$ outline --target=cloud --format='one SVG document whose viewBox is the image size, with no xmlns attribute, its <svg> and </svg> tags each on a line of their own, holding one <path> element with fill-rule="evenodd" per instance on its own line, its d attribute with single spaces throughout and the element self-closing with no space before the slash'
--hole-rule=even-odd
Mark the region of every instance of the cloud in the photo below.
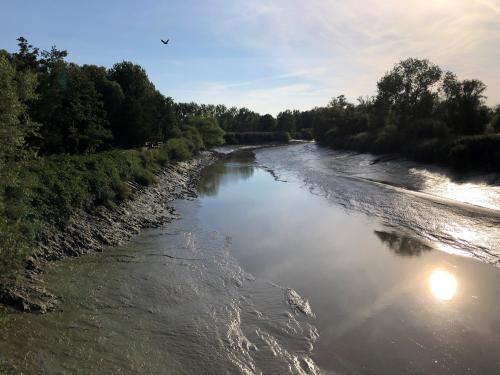
<svg viewBox="0 0 500 375">
<path fill-rule="evenodd" d="M 284 75 L 296 75 L 297 85 L 272 87 L 261 90 L 236 85 L 224 88 L 225 95 L 231 96 L 229 90 L 240 96 L 247 95 L 249 100 L 259 104 L 255 94 L 261 94 L 270 100 L 273 106 L 287 108 L 287 101 L 296 102 L 293 95 L 303 98 L 316 98 L 318 106 L 326 103 L 330 97 L 344 93 L 352 99 L 362 95 L 374 93 L 377 79 L 398 61 L 407 57 L 417 57 L 428 58 L 442 67 L 453 71 L 463 78 L 479 78 L 489 86 L 490 103 L 500 102 L 500 78 L 498 42 L 500 38 L 500 0 L 435 0 L 431 1 L 411 0 L 311 0 L 307 2 L 296 0 L 276 0 L 271 3 L 266 0 L 237 0 L 227 2 L 215 16 L 212 28 L 216 36 L 251 51 L 260 58 L 265 59 Z M 267 94 L 280 94 L 279 100 Z"/>
</svg>

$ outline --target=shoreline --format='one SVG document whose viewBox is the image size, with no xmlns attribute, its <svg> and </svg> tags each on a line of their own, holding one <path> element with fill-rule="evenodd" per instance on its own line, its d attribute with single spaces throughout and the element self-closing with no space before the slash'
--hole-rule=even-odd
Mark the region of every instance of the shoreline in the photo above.
<svg viewBox="0 0 500 375">
<path fill-rule="evenodd" d="M 111 209 L 102 206 L 96 207 L 90 212 L 82 210 L 75 211 L 63 229 L 50 224 L 38 242 L 38 247 L 34 254 L 27 259 L 25 268 L 15 279 L 0 287 L 0 305 L 23 312 L 45 313 L 54 309 L 58 303 L 58 298 L 45 288 L 43 277 L 45 268 L 52 262 L 69 257 L 75 257 L 104 251 L 106 247 L 121 245 L 140 233 L 141 229 L 160 227 L 179 217 L 168 203 L 176 199 L 191 199 L 197 196 L 196 189 L 203 169 L 223 156 L 219 152 L 207 151 L 192 159 L 167 166 L 157 175 L 157 183 L 144 188 L 136 184 L 128 182 L 133 193 L 131 199 Z"/>
</svg>

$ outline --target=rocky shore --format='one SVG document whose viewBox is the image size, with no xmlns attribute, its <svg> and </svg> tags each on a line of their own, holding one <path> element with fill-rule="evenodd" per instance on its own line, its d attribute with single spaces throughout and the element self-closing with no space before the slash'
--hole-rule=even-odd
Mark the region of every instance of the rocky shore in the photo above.
<svg viewBox="0 0 500 375">
<path fill-rule="evenodd" d="M 85 211 L 75 212 L 64 228 L 49 224 L 40 238 L 36 253 L 28 259 L 23 273 L 16 279 L 0 288 L 0 303 L 21 311 L 44 313 L 54 308 L 57 304 L 57 297 L 45 289 L 43 279 L 43 271 L 49 262 L 62 259 L 66 257 L 79 256 L 94 252 L 101 252 L 108 246 L 114 246 L 122 244 L 145 228 L 159 227 L 175 219 L 177 215 L 175 210 L 167 204 L 176 199 L 190 199 L 196 197 L 196 188 L 202 169 L 216 160 L 218 153 L 204 152 L 197 157 L 189 161 L 176 163 L 167 167 L 157 175 L 157 183 L 145 188 L 131 183 L 130 187 L 133 193 L 131 199 L 111 209 L 101 206 L 89 212 Z"/>
</svg>

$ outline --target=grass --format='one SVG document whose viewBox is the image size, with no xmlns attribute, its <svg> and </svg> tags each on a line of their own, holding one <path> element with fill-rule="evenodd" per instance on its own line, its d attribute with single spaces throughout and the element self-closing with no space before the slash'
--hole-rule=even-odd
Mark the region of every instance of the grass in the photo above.
<svg viewBox="0 0 500 375">
<path fill-rule="evenodd" d="M 100 206 L 111 208 L 130 198 L 129 181 L 146 187 L 156 182 L 155 174 L 171 162 L 189 159 L 196 150 L 190 148 L 187 140 L 179 138 L 169 140 L 164 147 L 157 149 L 118 150 L 88 155 L 61 155 L 37 158 L 20 162 L 9 166 L 12 175 L 17 177 L 0 183 L 0 279 L 9 277 L 22 267 L 23 261 L 36 249 L 36 242 L 48 222 L 63 228 L 73 212 L 78 209 L 90 210 L 95 207 Z"/>
</svg>

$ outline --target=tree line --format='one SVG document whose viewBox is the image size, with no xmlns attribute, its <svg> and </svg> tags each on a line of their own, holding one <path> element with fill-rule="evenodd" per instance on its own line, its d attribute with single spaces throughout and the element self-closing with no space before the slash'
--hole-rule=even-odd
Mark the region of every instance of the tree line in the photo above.
<svg viewBox="0 0 500 375">
<path fill-rule="evenodd" d="M 269 114 L 261 115 L 246 108 L 228 107 L 224 105 L 209 105 L 193 103 L 175 103 L 171 97 L 166 97 L 157 90 L 141 66 L 127 61 L 116 63 L 111 69 L 94 65 L 79 65 L 65 61 L 68 52 L 52 47 L 48 52 L 33 46 L 21 36 L 18 40 L 18 51 L 13 54 L 1 49 L 0 56 L 2 83 L 5 87 L 4 93 L 21 104 L 15 108 L 3 100 L 5 116 L 10 116 L 21 125 L 16 131 L 24 131 L 23 138 L 26 146 L 41 155 L 64 154 L 87 154 L 117 148 L 132 148 L 154 143 L 163 142 L 173 138 L 184 138 L 192 150 L 198 147 L 203 137 L 203 148 L 223 143 L 223 130 L 227 132 L 295 132 L 307 126 L 307 115 L 297 111 L 285 111 L 276 118 Z"/>
<path fill-rule="evenodd" d="M 398 63 L 377 82 L 377 94 L 373 97 L 359 98 L 356 104 L 351 103 L 342 95 L 335 98 L 325 107 L 316 108 L 311 111 L 311 121 L 308 126 L 313 128 L 314 137 L 319 143 L 337 148 L 380 153 L 396 153 L 419 160 L 447 164 L 460 169 L 480 168 L 500 171 L 500 105 L 492 108 L 487 106 L 485 94 L 486 85 L 478 79 L 460 80 L 453 72 L 445 71 L 428 60 L 409 58 Z"/>
<path fill-rule="evenodd" d="M 65 61 L 68 52 L 52 47 L 51 51 L 41 51 L 22 37 L 18 39 L 19 51 L 12 54 L 1 50 L 0 56 L 3 75 L 11 75 L 2 79 L 2 84 L 10 86 L 9 95 L 16 96 L 23 104 L 21 111 L 14 118 L 28 120 L 34 125 L 26 134 L 26 145 L 43 155 L 60 154 L 84 154 L 116 148 L 131 148 L 174 138 L 185 138 L 191 141 L 190 148 L 202 137 L 207 147 L 222 143 L 223 132 L 212 118 L 198 118 L 178 117 L 179 110 L 172 99 L 161 94 L 149 79 L 144 69 L 138 65 L 126 61 L 116 64 L 110 69 L 94 65 L 79 65 Z M 34 94 L 29 97 L 23 97 L 13 88 L 20 85 Z M 12 106 L 5 110 L 12 111 Z"/>
</svg>

